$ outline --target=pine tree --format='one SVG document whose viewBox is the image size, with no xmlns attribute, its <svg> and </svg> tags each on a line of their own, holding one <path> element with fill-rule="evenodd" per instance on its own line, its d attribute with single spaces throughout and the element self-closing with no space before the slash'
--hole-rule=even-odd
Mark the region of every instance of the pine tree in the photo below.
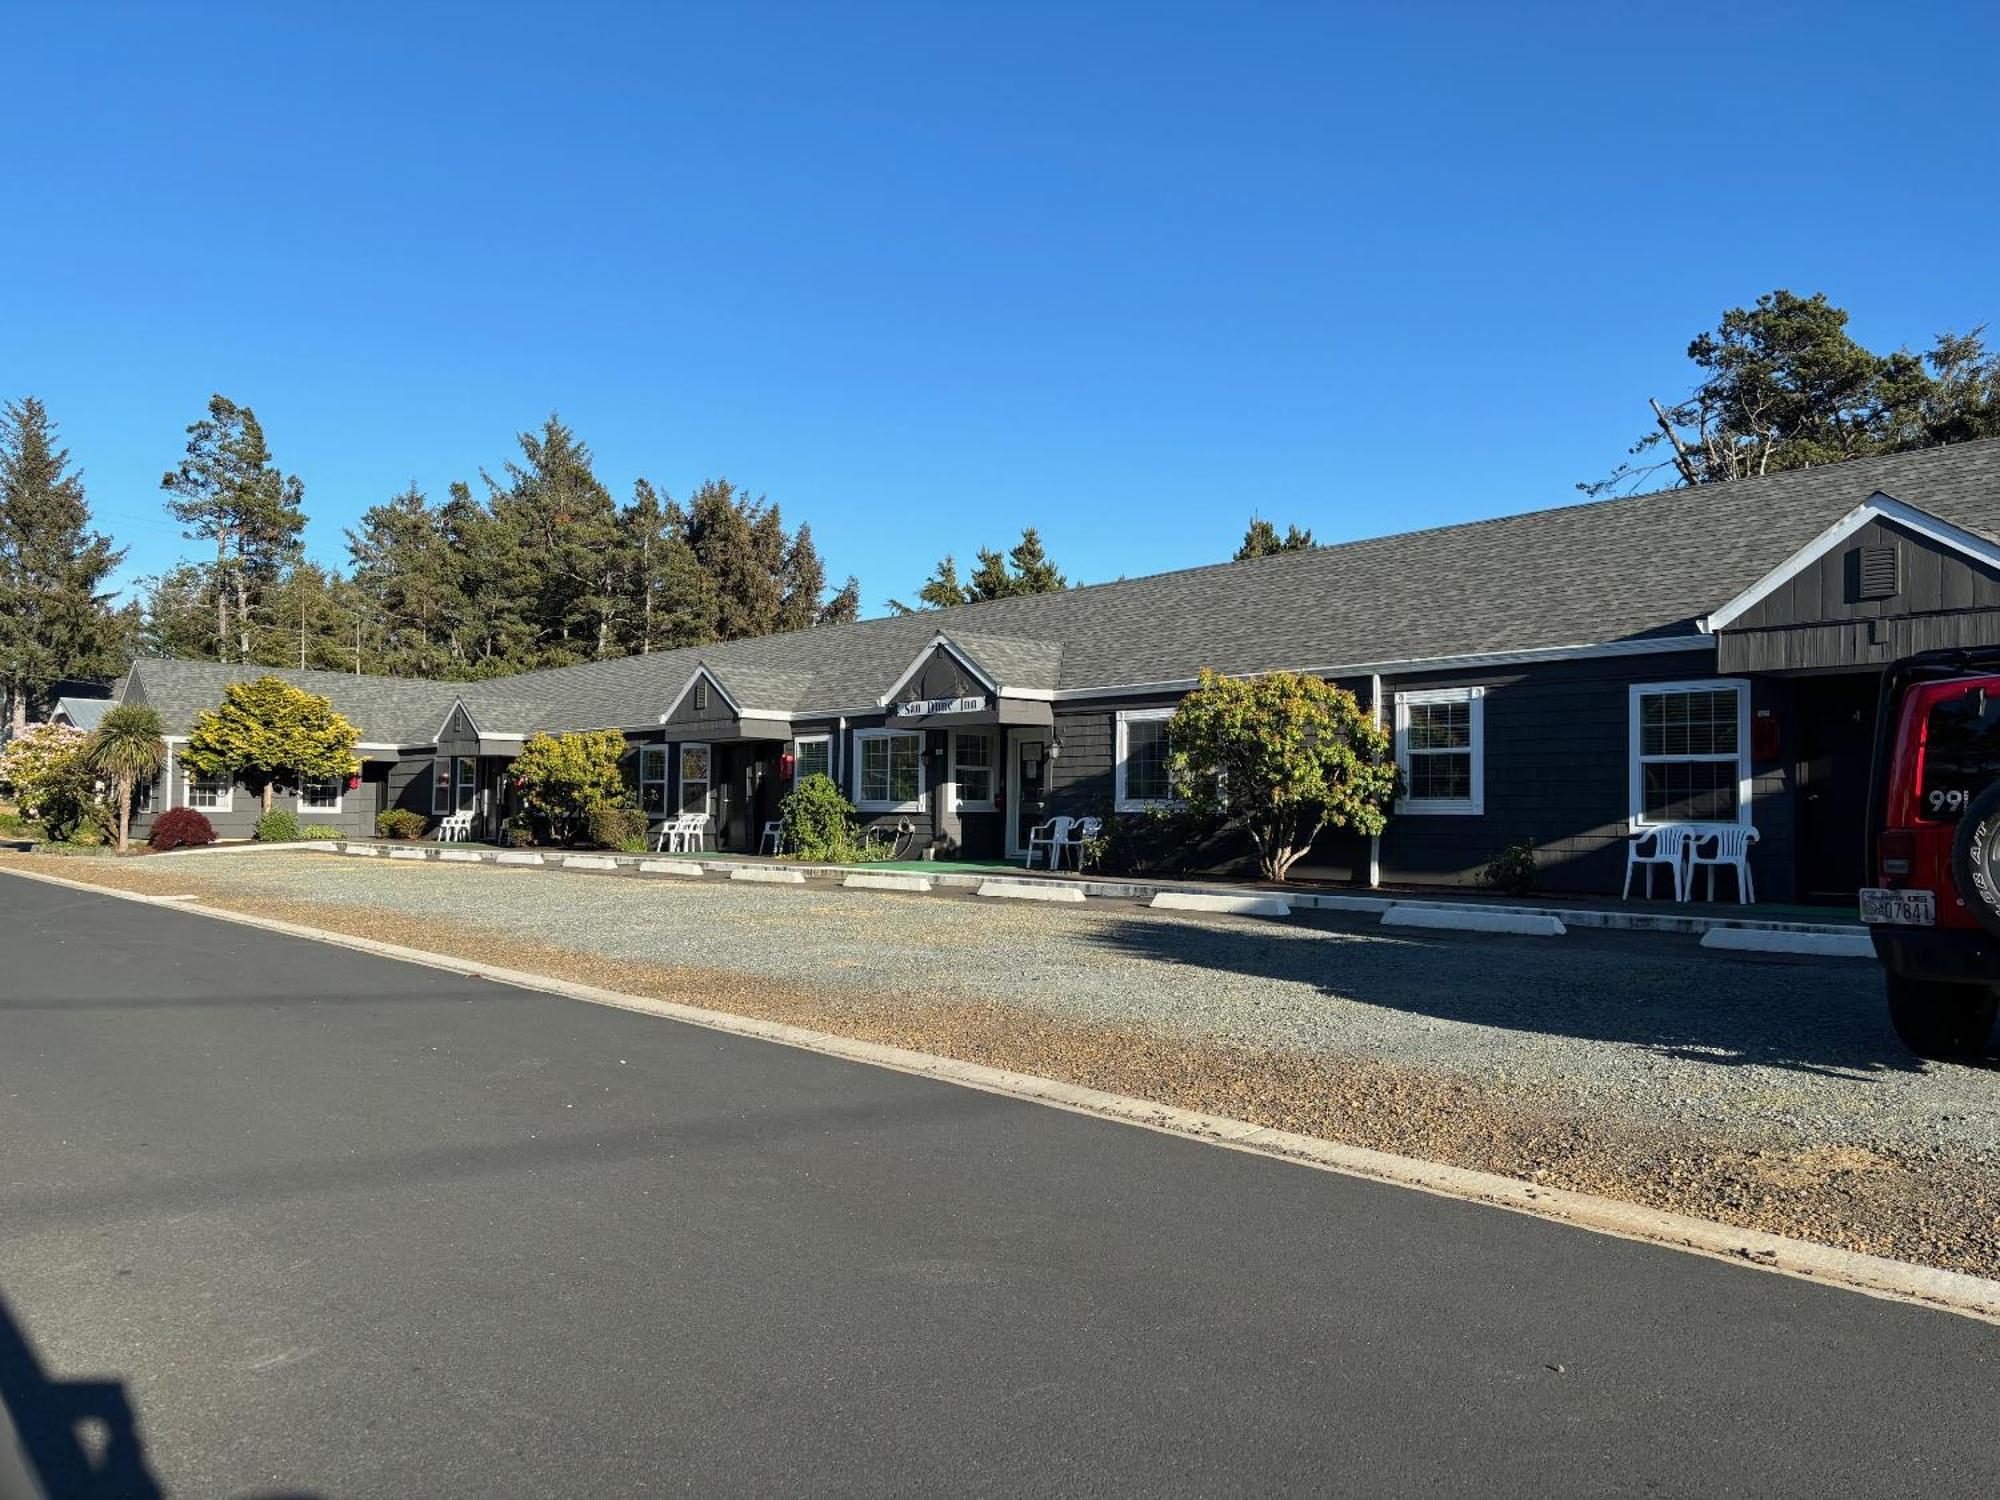
<svg viewBox="0 0 2000 1500">
<path fill-rule="evenodd" d="M 623 648 L 630 655 L 710 642 L 718 604 L 713 584 L 684 536 L 687 518 L 678 505 L 662 498 L 652 484 L 642 478 L 635 483 L 633 500 L 620 515 L 626 573 Z"/>
<path fill-rule="evenodd" d="M 507 464 L 505 485 L 487 476 L 492 516 L 516 535 L 538 582 L 528 614 L 550 665 L 619 655 L 613 640 L 618 616 L 621 536 L 615 502 L 594 474 L 590 450 L 552 413 L 539 434 L 519 433 L 522 461 Z"/>
<path fill-rule="evenodd" d="M 738 492 L 725 478 L 704 482 L 689 501 L 684 537 L 716 591 L 716 609 L 711 638 L 729 640 L 768 634 L 775 630 L 782 601 L 782 586 L 776 570 L 782 565 L 782 553 L 774 561 L 769 544 L 770 526 L 758 531 L 764 507 Z"/>
<path fill-rule="evenodd" d="M 461 588 L 452 648 L 458 666 L 451 676 L 484 677 L 560 663 L 546 661 L 528 603 L 540 593 L 537 571 L 515 528 L 495 516 L 475 499 L 466 483 L 455 482 L 440 516 L 440 525 L 457 566 Z"/>
<path fill-rule="evenodd" d="M 1238 562 L 1285 552 L 1310 549 L 1316 545 L 1309 530 L 1302 530 L 1295 525 L 1288 526 L 1287 532 L 1281 537 L 1272 523 L 1253 514 L 1242 543 L 1231 560 Z"/>
<path fill-rule="evenodd" d="M 857 577 L 849 575 L 841 588 L 821 607 L 816 624 L 833 625 L 854 623 L 859 617 L 861 598 L 861 588 Z"/>
<path fill-rule="evenodd" d="M 453 638 L 465 609 L 461 564 L 446 530 L 442 508 L 432 508 L 424 494 L 413 482 L 404 492 L 364 513 L 359 528 L 347 533 L 354 585 L 363 618 L 363 635 L 380 670 L 391 674 L 435 678 L 457 675 Z"/>
<path fill-rule="evenodd" d="M 175 498 L 167 502 L 170 513 L 187 527 L 190 539 L 214 541 L 217 555 L 210 577 L 216 615 L 214 657 L 223 660 L 249 660 L 254 615 L 264 593 L 298 557 L 304 525 L 302 481 L 277 469 L 255 413 L 219 395 L 211 396 L 206 417 L 189 426 L 186 453 L 179 466 L 163 475 L 161 487 Z"/>
<path fill-rule="evenodd" d="M 66 678 L 112 675 L 121 670 L 130 649 L 129 618 L 113 610 L 105 583 L 124 555 L 106 536 L 90 529 L 89 510 L 80 474 L 70 472 L 68 451 L 57 447 L 55 429 L 42 402 L 30 396 L 0 409 L 0 689 L 4 689 L 11 732 L 23 730 L 31 710 L 47 707 L 50 687 Z"/>
<path fill-rule="evenodd" d="M 1012 568 L 1011 595 L 1025 595 L 1059 591 L 1068 587 L 1067 580 L 1046 555 L 1036 527 L 1028 527 L 1023 530 L 1021 542 L 1008 554 Z"/>
<path fill-rule="evenodd" d="M 964 585 L 959 580 L 954 556 L 947 554 L 919 592 L 920 608 L 948 608 L 963 604 L 1063 590 L 1069 586 L 1065 577 L 1047 556 L 1036 527 L 1024 528 L 1020 542 L 1004 557 L 997 549 L 981 547 L 976 552 L 976 567 Z M 904 614 L 915 612 L 910 607 L 892 599 L 891 608 Z"/>
</svg>

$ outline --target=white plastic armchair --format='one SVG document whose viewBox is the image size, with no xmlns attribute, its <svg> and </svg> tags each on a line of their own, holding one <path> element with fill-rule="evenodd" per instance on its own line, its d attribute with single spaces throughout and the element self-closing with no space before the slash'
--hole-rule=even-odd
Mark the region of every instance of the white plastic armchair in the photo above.
<svg viewBox="0 0 2000 1500">
<path fill-rule="evenodd" d="M 471 812 L 458 812 L 441 816 L 434 834 L 439 842 L 461 842 L 469 840 L 471 835 L 472 816 Z"/>
<path fill-rule="evenodd" d="M 1758 829 L 1746 824 L 1702 824 L 1689 826 L 1688 890 L 1691 897 L 1694 872 L 1700 868 L 1707 871 L 1707 900 L 1715 900 L 1715 872 L 1720 867 L 1732 868 L 1737 876 L 1739 899 L 1744 904 L 1755 904 L 1754 886 L 1748 857 L 1749 845 L 1759 839 Z"/>
<path fill-rule="evenodd" d="M 1027 847 L 1026 868 L 1034 869 L 1039 851 L 1047 850 L 1049 869 L 1054 870 L 1060 867 L 1061 853 L 1069 841 L 1071 828 L 1076 820 L 1066 816 L 1059 816 L 1031 828 Z"/>
<path fill-rule="evenodd" d="M 1663 865 L 1671 869 L 1675 901 L 1686 901 L 1689 884 L 1688 855 L 1695 831 L 1688 825 L 1664 824 L 1642 830 L 1628 842 L 1625 878 L 1621 899 L 1629 899 L 1630 887 L 1635 869 L 1645 867 L 1645 898 L 1651 900 L 1652 868 Z"/>
</svg>

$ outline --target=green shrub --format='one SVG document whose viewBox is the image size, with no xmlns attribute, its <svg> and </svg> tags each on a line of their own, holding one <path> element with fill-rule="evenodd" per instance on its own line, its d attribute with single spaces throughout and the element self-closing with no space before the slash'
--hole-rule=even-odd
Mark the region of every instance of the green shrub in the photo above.
<svg viewBox="0 0 2000 1500">
<path fill-rule="evenodd" d="M 613 802 L 604 802 L 589 808 L 585 819 L 587 838 L 591 845 L 627 853 L 644 852 L 647 821 L 644 814 L 632 807 Z"/>
<path fill-rule="evenodd" d="M 529 738 L 508 770 L 524 809 L 550 828 L 556 842 L 567 844 L 590 834 L 590 817 L 599 806 L 627 806 L 629 796 L 620 767 L 627 745 L 621 732 L 609 729 L 551 736 L 540 733 Z"/>
<path fill-rule="evenodd" d="M 427 820 L 420 813 L 404 808 L 391 808 L 377 815 L 376 826 L 377 835 L 384 838 L 410 840 L 420 838 L 427 828 Z"/>
<path fill-rule="evenodd" d="M 846 863 L 879 856 L 869 856 L 859 836 L 856 811 L 831 778 L 819 773 L 802 778 L 780 803 L 781 851 L 806 860 Z"/>
<path fill-rule="evenodd" d="M 103 856 L 112 855 L 116 852 L 110 845 L 101 843 L 93 844 L 70 842 L 40 842 L 32 845 L 31 852 L 40 855 L 71 856 Z"/>
<path fill-rule="evenodd" d="M 260 842 L 297 842 L 300 838 L 300 825 L 297 815 L 289 809 L 275 808 L 260 815 L 255 824 L 253 838 Z"/>
<path fill-rule="evenodd" d="M 504 840 L 511 847 L 521 848 L 534 846 L 538 841 L 533 818 L 525 813 L 519 813 L 507 819 L 503 827 Z"/>
<path fill-rule="evenodd" d="M 1536 884 L 1537 868 L 1532 840 L 1507 847 L 1485 867 L 1480 878 L 1484 884 L 1507 893 L 1519 896 L 1529 894 Z"/>
<path fill-rule="evenodd" d="M 300 826 L 299 837 L 307 841 L 334 840 L 344 837 L 340 829 L 333 825 L 322 823 L 305 823 Z"/>
</svg>

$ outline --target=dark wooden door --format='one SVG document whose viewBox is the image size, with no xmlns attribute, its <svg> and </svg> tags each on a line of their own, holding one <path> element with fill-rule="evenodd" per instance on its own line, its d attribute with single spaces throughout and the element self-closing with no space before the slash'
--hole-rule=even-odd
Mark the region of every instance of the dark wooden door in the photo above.
<svg viewBox="0 0 2000 1500">
<path fill-rule="evenodd" d="M 1806 901 L 1852 906 L 1863 880 L 1865 825 L 1877 682 L 1872 673 L 1798 680 L 1796 701 L 1799 727 L 1798 890 Z"/>
</svg>

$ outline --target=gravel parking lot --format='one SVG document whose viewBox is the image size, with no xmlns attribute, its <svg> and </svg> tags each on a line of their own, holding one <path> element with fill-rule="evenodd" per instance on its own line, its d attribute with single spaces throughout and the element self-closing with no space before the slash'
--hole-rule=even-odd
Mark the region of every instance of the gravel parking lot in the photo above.
<svg viewBox="0 0 2000 1500">
<path fill-rule="evenodd" d="M 1715 955 L 1683 937 L 1574 931 L 1562 940 L 1384 932 L 1364 918 L 1296 918 L 1286 922 L 1157 914 L 1117 902 L 1065 907 L 993 902 L 966 895 L 906 896 L 444 864 L 364 861 L 319 854 L 256 854 L 130 863 L 62 861 L 63 875 L 114 880 L 530 966 L 561 949 L 599 981 L 965 1055 L 1387 1147 L 1992 1273 L 2000 1256 L 2000 1071 L 1915 1061 L 1889 1032 L 1872 963 Z"/>
</svg>

